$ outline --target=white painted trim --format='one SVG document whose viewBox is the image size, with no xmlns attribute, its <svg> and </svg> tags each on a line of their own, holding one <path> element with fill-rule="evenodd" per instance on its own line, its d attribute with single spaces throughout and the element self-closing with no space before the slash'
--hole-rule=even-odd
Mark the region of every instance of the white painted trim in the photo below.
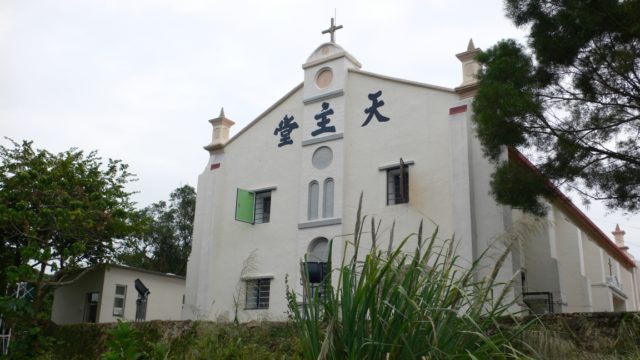
<svg viewBox="0 0 640 360">
<path fill-rule="evenodd" d="M 350 54 L 343 50 L 340 51 L 326 57 L 311 61 L 304 64 L 302 66 L 303 69 L 307 69 L 323 63 L 343 57 L 345 57 L 355 64 L 356 66 L 361 67 L 361 63 Z"/>
<path fill-rule="evenodd" d="M 398 162 L 399 163 L 395 163 L 383 165 L 378 167 L 378 170 L 381 171 L 385 171 L 391 169 L 398 168 L 400 167 L 400 163 Z M 415 164 L 415 161 L 411 160 L 404 161 L 403 159 L 404 164 L 407 166 L 411 166 Z"/>
<path fill-rule="evenodd" d="M 582 236 L 582 232 L 580 228 L 576 227 L 576 228 L 578 235 L 578 247 L 579 255 L 578 253 L 579 259 L 579 267 L 580 273 L 582 276 L 586 276 L 584 259 L 583 240 Z"/>
<path fill-rule="evenodd" d="M 265 279 L 273 279 L 275 278 L 274 274 L 268 273 L 267 274 L 247 275 L 241 277 L 241 280 L 244 281 L 254 280 Z"/>
<path fill-rule="evenodd" d="M 604 251 L 602 248 L 599 248 L 601 266 L 601 270 L 602 280 L 601 278 L 602 283 L 605 283 L 607 274 L 605 266 Z"/>
<path fill-rule="evenodd" d="M 339 90 L 334 90 L 326 93 L 310 97 L 306 99 L 303 99 L 303 104 L 306 104 L 305 105 L 333 98 L 343 96 L 344 94 L 344 90 L 342 89 L 337 89 Z"/>
<path fill-rule="evenodd" d="M 326 226 L 333 225 L 337 225 L 342 223 L 342 219 L 340 218 L 332 218 L 330 219 L 325 219 L 303 222 L 298 224 L 298 229 L 304 229 L 309 228 Z"/>
<path fill-rule="evenodd" d="M 547 220 L 549 221 L 548 231 L 549 243 L 550 253 L 550 257 L 556 260 L 558 260 L 557 248 L 556 229 L 554 217 L 554 210 L 552 204 L 547 204 L 548 206 Z"/>
<path fill-rule="evenodd" d="M 587 289 L 589 305 L 590 309 L 589 310 L 590 312 L 593 311 L 593 298 L 592 287 L 590 278 L 586 277 L 587 285 Z"/>
<path fill-rule="evenodd" d="M 278 190 L 276 186 L 268 186 L 270 187 L 265 187 L 254 189 L 248 190 L 255 193 L 261 192 L 272 191 Z"/>
<path fill-rule="evenodd" d="M 319 138 L 315 138 L 304 140 L 302 142 L 302 146 L 307 146 L 320 143 L 325 142 L 342 139 L 344 137 L 343 133 L 336 133 L 338 134 L 333 134 Z"/>
</svg>

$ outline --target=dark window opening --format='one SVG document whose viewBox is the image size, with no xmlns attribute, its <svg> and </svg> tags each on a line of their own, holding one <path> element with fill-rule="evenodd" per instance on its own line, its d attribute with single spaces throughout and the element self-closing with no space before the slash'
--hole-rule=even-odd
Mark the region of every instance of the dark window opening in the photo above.
<svg viewBox="0 0 640 360">
<path fill-rule="evenodd" d="M 254 218 L 256 224 L 263 223 L 268 223 L 270 220 L 271 196 L 271 191 L 256 193 L 255 215 Z"/>
<path fill-rule="evenodd" d="M 408 167 L 401 162 L 401 166 L 387 170 L 387 205 L 401 204 L 409 202 L 409 176 Z"/>
<path fill-rule="evenodd" d="M 246 280 L 246 294 L 245 309 L 249 310 L 254 309 L 269 309 L 269 301 L 270 285 L 271 279 L 264 278 L 262 279 L 258 279 Z"/>
</svg>

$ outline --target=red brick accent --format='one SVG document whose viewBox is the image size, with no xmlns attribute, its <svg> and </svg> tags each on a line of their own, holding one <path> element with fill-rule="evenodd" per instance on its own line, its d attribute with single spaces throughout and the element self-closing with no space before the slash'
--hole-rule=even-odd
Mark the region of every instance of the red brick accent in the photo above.
<svg viewBox="0 0 640 360">
<path fill-rule="evenodd" d="M 449 109 L 449 115 L 452 115 L 465 112 L 467 111 L 467 105 L 463 105 L 455 107 Z"/>
<path fill-rule="evenodd" d="M 210 170 L 214 170 L 220 168 L 221 164 L 222 163 L 213 163 L 215 164 L 211 164 L 210 169 Z"/>
</svg>

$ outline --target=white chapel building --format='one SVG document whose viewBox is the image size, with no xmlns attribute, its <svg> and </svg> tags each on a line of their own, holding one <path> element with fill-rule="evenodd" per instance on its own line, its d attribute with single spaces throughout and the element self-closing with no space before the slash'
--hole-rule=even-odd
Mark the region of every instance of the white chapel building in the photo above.
<svg viewBox="0 0 640 360">
<path fill-rule="evenodd" d="M 204 147 L 209 155 L 205 170 L 199 177 L 192 249 L 188 264 L 183 319 L 230 320 L 248 321 L 257 319 L 282 320 L 287 318 L 286 284 L 300 291 L 300 260 L 316 264 L 318 273 L 326 273 L 328 241 L 333 241 L 333 264 L 339 264 L 346 241 L 351 241 L 360 194 L 364 193 L 363 213 L 381 220 L 384 233 L 395 220 L 395 236 L 402 237 L 417 231 L 420 220 L 424 220 L 424 234 L 431 234 L 437 227 L 441 238 L 457 238 L 460 260 L 470 263 L 491 245 L 499 247 L 495 240 L 523 216 L 519 211 L 496 203 L 489 194 L 489 180 L 494 167 L 484 156 L 473 129 L 471 104 L 477 87 L 475 54 L 479 51 L 470 41 L 467 51 L 456 55 L 463 65 L 463 83 L 454 89 L 367 72 L 356 58 L 334 42 L 332 22 L 330 42 L 320 45 L 303 64 L 303 81 L 230 139 L 229 128 L 235 124 L 223 114 L 212 120 L 213 134 L 211 143 Z M 634 259 L 624 249 L 612 241 L 561 193 L 555 189 L 556 196 L 546 199 L 549 206 L 547 226 L 513 248 L 498 276 L 505 281 L 514 280 L 512 292 L 523 308 L 536 312 L 636 311 L 639 303 Z M 504 158 L 536 171 L 518 151 L 505 149 Z"/>
</svg>

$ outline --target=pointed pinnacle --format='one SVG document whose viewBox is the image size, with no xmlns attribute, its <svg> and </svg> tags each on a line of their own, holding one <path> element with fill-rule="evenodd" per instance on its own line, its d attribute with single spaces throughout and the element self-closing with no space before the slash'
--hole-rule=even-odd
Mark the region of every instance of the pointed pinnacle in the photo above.
<svg viewBox="0 0 640 360">
<path fill-rule="evenodd" d="M 619 225 L 620 224 L 616 224 L 615 232 L 620 232 L 621 231 Z"/>
<path fill-rule="evenodd" d="M 474 44 L 472 38 L 470 38 L 467 49 L 467 51 L 470 51 L 476 49 Z"/>
<path fill-rule="evenodd" d="M 224 118 L 225 116 L 224 109 L 222 106 L 221 109 L 220 113 L 219 118 Z"/>
</svg>

